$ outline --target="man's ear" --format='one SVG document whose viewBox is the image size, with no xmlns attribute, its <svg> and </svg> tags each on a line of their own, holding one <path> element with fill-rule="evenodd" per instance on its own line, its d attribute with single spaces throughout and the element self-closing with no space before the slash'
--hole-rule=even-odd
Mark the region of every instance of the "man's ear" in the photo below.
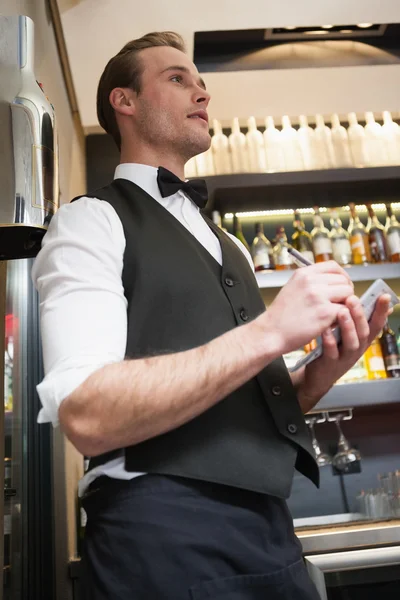
<svg viewBox="0 0 400 600">
<path fill-rule="evenodd" d="M 110 93 L 109 98 L 109 102 L 116 112 L 122 115 L 132 115 L 135 110 L 135 93 L 132 89 L 128 88 L 114 88 Z"/>
</svg>

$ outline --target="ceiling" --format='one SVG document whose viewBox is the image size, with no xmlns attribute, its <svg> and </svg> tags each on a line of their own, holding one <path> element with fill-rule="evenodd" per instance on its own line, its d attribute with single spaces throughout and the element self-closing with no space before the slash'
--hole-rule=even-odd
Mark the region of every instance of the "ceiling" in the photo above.
<svg viewBox="0 0 400 600">
<path fill-rule="evenodd" d="M 267 0 L 203 0 L 196 2 L 189 0 L 146 0 L 140 3 L 129 0 L 58 0 L 71 68 L 82 121 L 87 132 L 99 131 L 95 109 L 95 97 L 98 80 L 106 63 L 126 42 L 150 31 L 163 30 L 175 30 L 184 37 L 189 55 L 193 56 L 194 33 L 200 31 L 242 30 L 291 26 L 319 26 L 324 24 L 345 25 L 360 23 L 400 23 L 400 0 L 279 0 L 279 2 Z M 388 64 L 374 67 L 352 66 L 347 68 L 261 69 L 205 73 L 203 77 L 211 94 L 210 114 L 226 123 L 234 116 L 244 119 L 253 114 L 259 120 L 268 114 L 275 116 L 337 112 L 344 115 L 351 110 L 358 112 L 366 110 L 380 111 L 387 110 L 398 111 L 400 107 L 400 65 Z M 321 51 L 321 43 L 316 39 L 313 50 L 316 54 Z M 292 54 L 297 51 L 293 45 Z"/>
</svg>

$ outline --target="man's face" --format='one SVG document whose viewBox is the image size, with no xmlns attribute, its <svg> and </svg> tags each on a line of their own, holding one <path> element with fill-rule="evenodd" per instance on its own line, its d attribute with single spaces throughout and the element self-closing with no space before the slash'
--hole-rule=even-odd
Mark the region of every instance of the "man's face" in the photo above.
<svg viewBox="0 0 400 600">
<path fill-rule="evenodd" d="M 143 67 L 143 71 L 141 79 L 141 90 L 135 101 L 135 120 L 141 139 L 155 147 L 163 148 L 168 152 L 174 152 L 181 156 L 185 161 L 209 148 L 210 142 L 207 109 L 210 97 L 206 91 L 204 83 L 200 77 L 196 67 L 183 52 L 171 47 L 154 47 L 143 50 L 140 55 Z"/>
</svg>

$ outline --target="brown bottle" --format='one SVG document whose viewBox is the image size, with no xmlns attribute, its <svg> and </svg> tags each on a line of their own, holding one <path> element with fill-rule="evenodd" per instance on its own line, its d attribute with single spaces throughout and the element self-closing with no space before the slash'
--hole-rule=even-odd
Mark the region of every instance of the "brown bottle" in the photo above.
<svg viewBox="0 0 400 600">
<path fill-rule="evenodd" d="M 380 342 L 388 378 L 400 378 L 400 361 L 399 352 L 395 335 L 388 322 L 386 322 L 380 337 Z"/>
<path fill-rule="evenodd" d="M 352 250 L 353 260 L 353 265 L 366 265 L 372 261 L 369 245 L 369 240 L 368 235 L 363 224 L 356 213 L 355 207 L 355 203 L 349 203 L 351 217 L 348 231 L 350 236 L 350 242 Z"/>
<path fill-rule="evenodd" d="M 388 261 L 388 256 L 386 244 L 386 240 L 384 226 L 379 221 L 375 214 L 371 204 L 366 204 L 369 215 L 366 231 L 369 237 L 369 244 L 373 263 L 380 263 Z"/>
</svg>

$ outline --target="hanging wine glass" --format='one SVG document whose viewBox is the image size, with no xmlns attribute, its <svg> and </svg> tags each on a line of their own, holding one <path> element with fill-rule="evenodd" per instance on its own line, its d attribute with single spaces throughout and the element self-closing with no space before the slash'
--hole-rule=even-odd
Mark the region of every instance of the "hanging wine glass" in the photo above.
<svg viewBox="0 0 400 600">
<path fill-rule="evenodd" d="M 361 460 L 361 455 L 359 451 L 351 446 L 348 440 L 344 436 L 340 423 L 344 420 L 348 420 L 352 418 L 352 414 L 350 410 L 349 416 L 345 416 L 342 412 L 334 416 L 330 416 L 328 420 L 335 423 L 339 434 L 338 447 L 336 454 L 333 456 L 332 463 L 336 469 L 343 472 L 347 470 L 350 465 Z"/>
<path fill-rule="evenodd" d="M 319 467 L 330 465 L 332 462 L 331 456 L 321 450 L 319 443 L 316 437 L 314 428 L 316 423 L 320 423 L 325 422 L 325 418 L 319 420 L 317 416 L 307 416 L 306 421 L 309 428 L 312 441 L 312 444 L 316 460 Z"/>
</svg>

